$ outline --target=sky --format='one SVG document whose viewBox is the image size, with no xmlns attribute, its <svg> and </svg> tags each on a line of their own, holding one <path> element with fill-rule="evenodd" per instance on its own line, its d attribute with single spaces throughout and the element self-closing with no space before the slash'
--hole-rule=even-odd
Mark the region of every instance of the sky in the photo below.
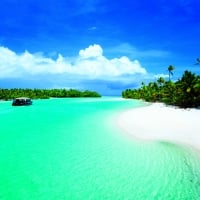
<svg viewBox="0 0 200 200">
<path fill-rule="evenodd" d="M 97 0 L 2 0 L 0 2 L 0 88 L 72 88 L 82 90 L 94 90 L 103 95 L 120 95 L 123 90 L 130 88 L 139 88 L 142 82 L 147 83 L 151 81 L 155 81 L 160 77 L 168 78 L 168 73 L 167 69 L 169 65 L 175 66 L 173 80 L 179 79 L 185 70 L 189 70 L 195 73 L 200 73 L 200 66 L 195 65 L 196 58 L 200 57 L 200 2 L 196 0 L 117 0 L 115 1 Z"/>
</svg>

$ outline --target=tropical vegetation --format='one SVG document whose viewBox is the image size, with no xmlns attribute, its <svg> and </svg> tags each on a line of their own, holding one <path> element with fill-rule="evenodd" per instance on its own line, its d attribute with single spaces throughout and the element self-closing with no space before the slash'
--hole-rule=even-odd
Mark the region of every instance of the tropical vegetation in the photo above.
<svg viewBox="0 0 200 200">
<path fill-rule="evenodd" d="M 171 80 L 171 76 L 173 76 L 173 72 L 172 71 L 174 70 L 174 66 L 170 65 L 169 65 L 168 69 L 169 77 L 169 82 Z"/>
<path fill-rule="evenodd" d="M 143 83 L 139 89 L 126 89 L 126 90 L 122 92 L 122 97 L 127 98 L 138 99 L 142 99 L 148 102 L 162 102 L 168 105 L 174 105 L 183 108 L 193 108 L 200 107 L 200 76 L 187 70 L 185 71 L 180 79 L 174 82 L 171 80 L 171 76 L 173 75 L 172 71 L 174 70 L 174 67 L 170 65 L 168 68 L 169 76 L 169 80 L 166 81 L 164 78 L 160 77 L 157 81 L 148 83 L 147 85 Z M 197 60 L 198 64 L 200 64 L 200 60 L 198 58 Z"/>
<path fill-rule="evenodd" d="M 10 100 L 19 97 L 28 97 L 34 99 L 46 99 L 52 97 L 60 98 L 75 97 L 101 97 L 101 95 L 94 91 L 84 90 L 86 91 L 81 91 L 73 89 L 68 89 L 70 90 L 64 89 L 25 89 L 16 88 L 12 89 L 0 89 L 0 100 Z"/>
</svg>

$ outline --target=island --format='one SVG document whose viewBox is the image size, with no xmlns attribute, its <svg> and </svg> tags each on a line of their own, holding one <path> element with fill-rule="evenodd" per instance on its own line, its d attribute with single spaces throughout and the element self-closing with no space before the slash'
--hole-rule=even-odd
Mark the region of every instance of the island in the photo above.
<svg viewBox="0 0 200 200">
<path fill-rule="evenodd" d="M 33 99 L 47 99 L 52 97 L 57 98 L 67 98 L 86 97 L 100 97 L 102 96 L 98 93 L 94 91 L 86 90 L 82 91 L 74 89 L 68 89 L 70 90 L 64 89 L 27 89 L 15 88 L 13 89 L 0 89 L 0 100 L 12 100 L 19 97 L 27 97 Z"/>
</svg>

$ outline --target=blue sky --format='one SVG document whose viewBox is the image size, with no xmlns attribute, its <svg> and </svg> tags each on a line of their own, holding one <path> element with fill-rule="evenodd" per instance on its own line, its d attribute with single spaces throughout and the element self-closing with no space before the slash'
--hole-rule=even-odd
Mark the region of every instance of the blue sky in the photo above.
<svg viewBox="0 0 200 200">
<path fill-rule="evenodd" d="M 200 56 L 200 14 L 199 10 L 200 4 L 199 0 L 143 0 L 139 1 L 133 0 L 121 0 L 115 1 L 95 0 L 2 0 L 0 2 L 0 88 L 11 88 L 15 87 L 36 88 L 70 88 L 95 90 L 104 95 L 116 95 L 121 93 L 123 89 L 138 87 L 142 81 L 146 82 L 155 80 L 160 76 L 167 77 L 167 67 L 171 65 L 175 66 L 174 76 L 174 80 L 179 79 L 183 71 L 187 69 L 200 74 L 200 67 L 194 65 L 196 58 Z"/>
</svg>

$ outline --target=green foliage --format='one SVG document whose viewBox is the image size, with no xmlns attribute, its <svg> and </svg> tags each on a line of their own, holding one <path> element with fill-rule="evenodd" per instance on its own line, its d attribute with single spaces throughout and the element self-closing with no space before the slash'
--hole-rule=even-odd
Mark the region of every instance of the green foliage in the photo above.
<svg viewBox="0 0 200 200">
<path fill-rule="evenodd" d="M 199 65 L 200 63 L 200 58 L 197 58 L 196 61 L 196 63 L 194 64 Z"/>
<path fill-rule="evenodd" d="M 173 72 L 171 72 L 175 69 L 174 66 L 170 65 L 169 65 L 168 69 L 169 77 L 169 82 L 171 80 L 171 76 L 173 76 Z"/>
<path fill-rule="evenodd" d="M 8 100 L 13 99 L 19 97 L 28 97 L 32 99 L 46 99 L 52 97 L 60 98 L 73 97 L 101 97 L 101 95 L 96 92 L 87 90 L 85 91 L 81 91 L 73 89 L 65 90 L 67 89 L 21 89 L 16 88 L 12 89 L 0 89 L 0 100 Z"/>
<path fill-rule="evenodd" d="M 177 84 L 177 88 L 180 90 L 179 95 L 177 98 L 177 104 L 182 107 L 188 107 L 189 104 L 189 107 L 196 107 L 200 106 L 200 90 L 199 86 L 200 82 L 200 77 L 195 75 L 194 73 L 187 71 L 186 70 L 182 77 L 176 84 Z"/>
<path fill-rule="evenodd" d="M 185 71 L 181 79 L 175 82 L 170 81 L 166 81 L 162 78 L 160 78 L 155 82 L 151 82 L 147 85 L 146 86 L 143 82 L 141 88 L 132 90 L 128 89 L 122 92 L 122 97 L 126 98 L 141 99 L 142 99 L 149 102 L 164 102 L 165 104 L 178 106 L 184 108 L 199 107 L 200 105 L 200 76 L 196 75 L 193 73 L 189 71 Z"/>
</svg>

